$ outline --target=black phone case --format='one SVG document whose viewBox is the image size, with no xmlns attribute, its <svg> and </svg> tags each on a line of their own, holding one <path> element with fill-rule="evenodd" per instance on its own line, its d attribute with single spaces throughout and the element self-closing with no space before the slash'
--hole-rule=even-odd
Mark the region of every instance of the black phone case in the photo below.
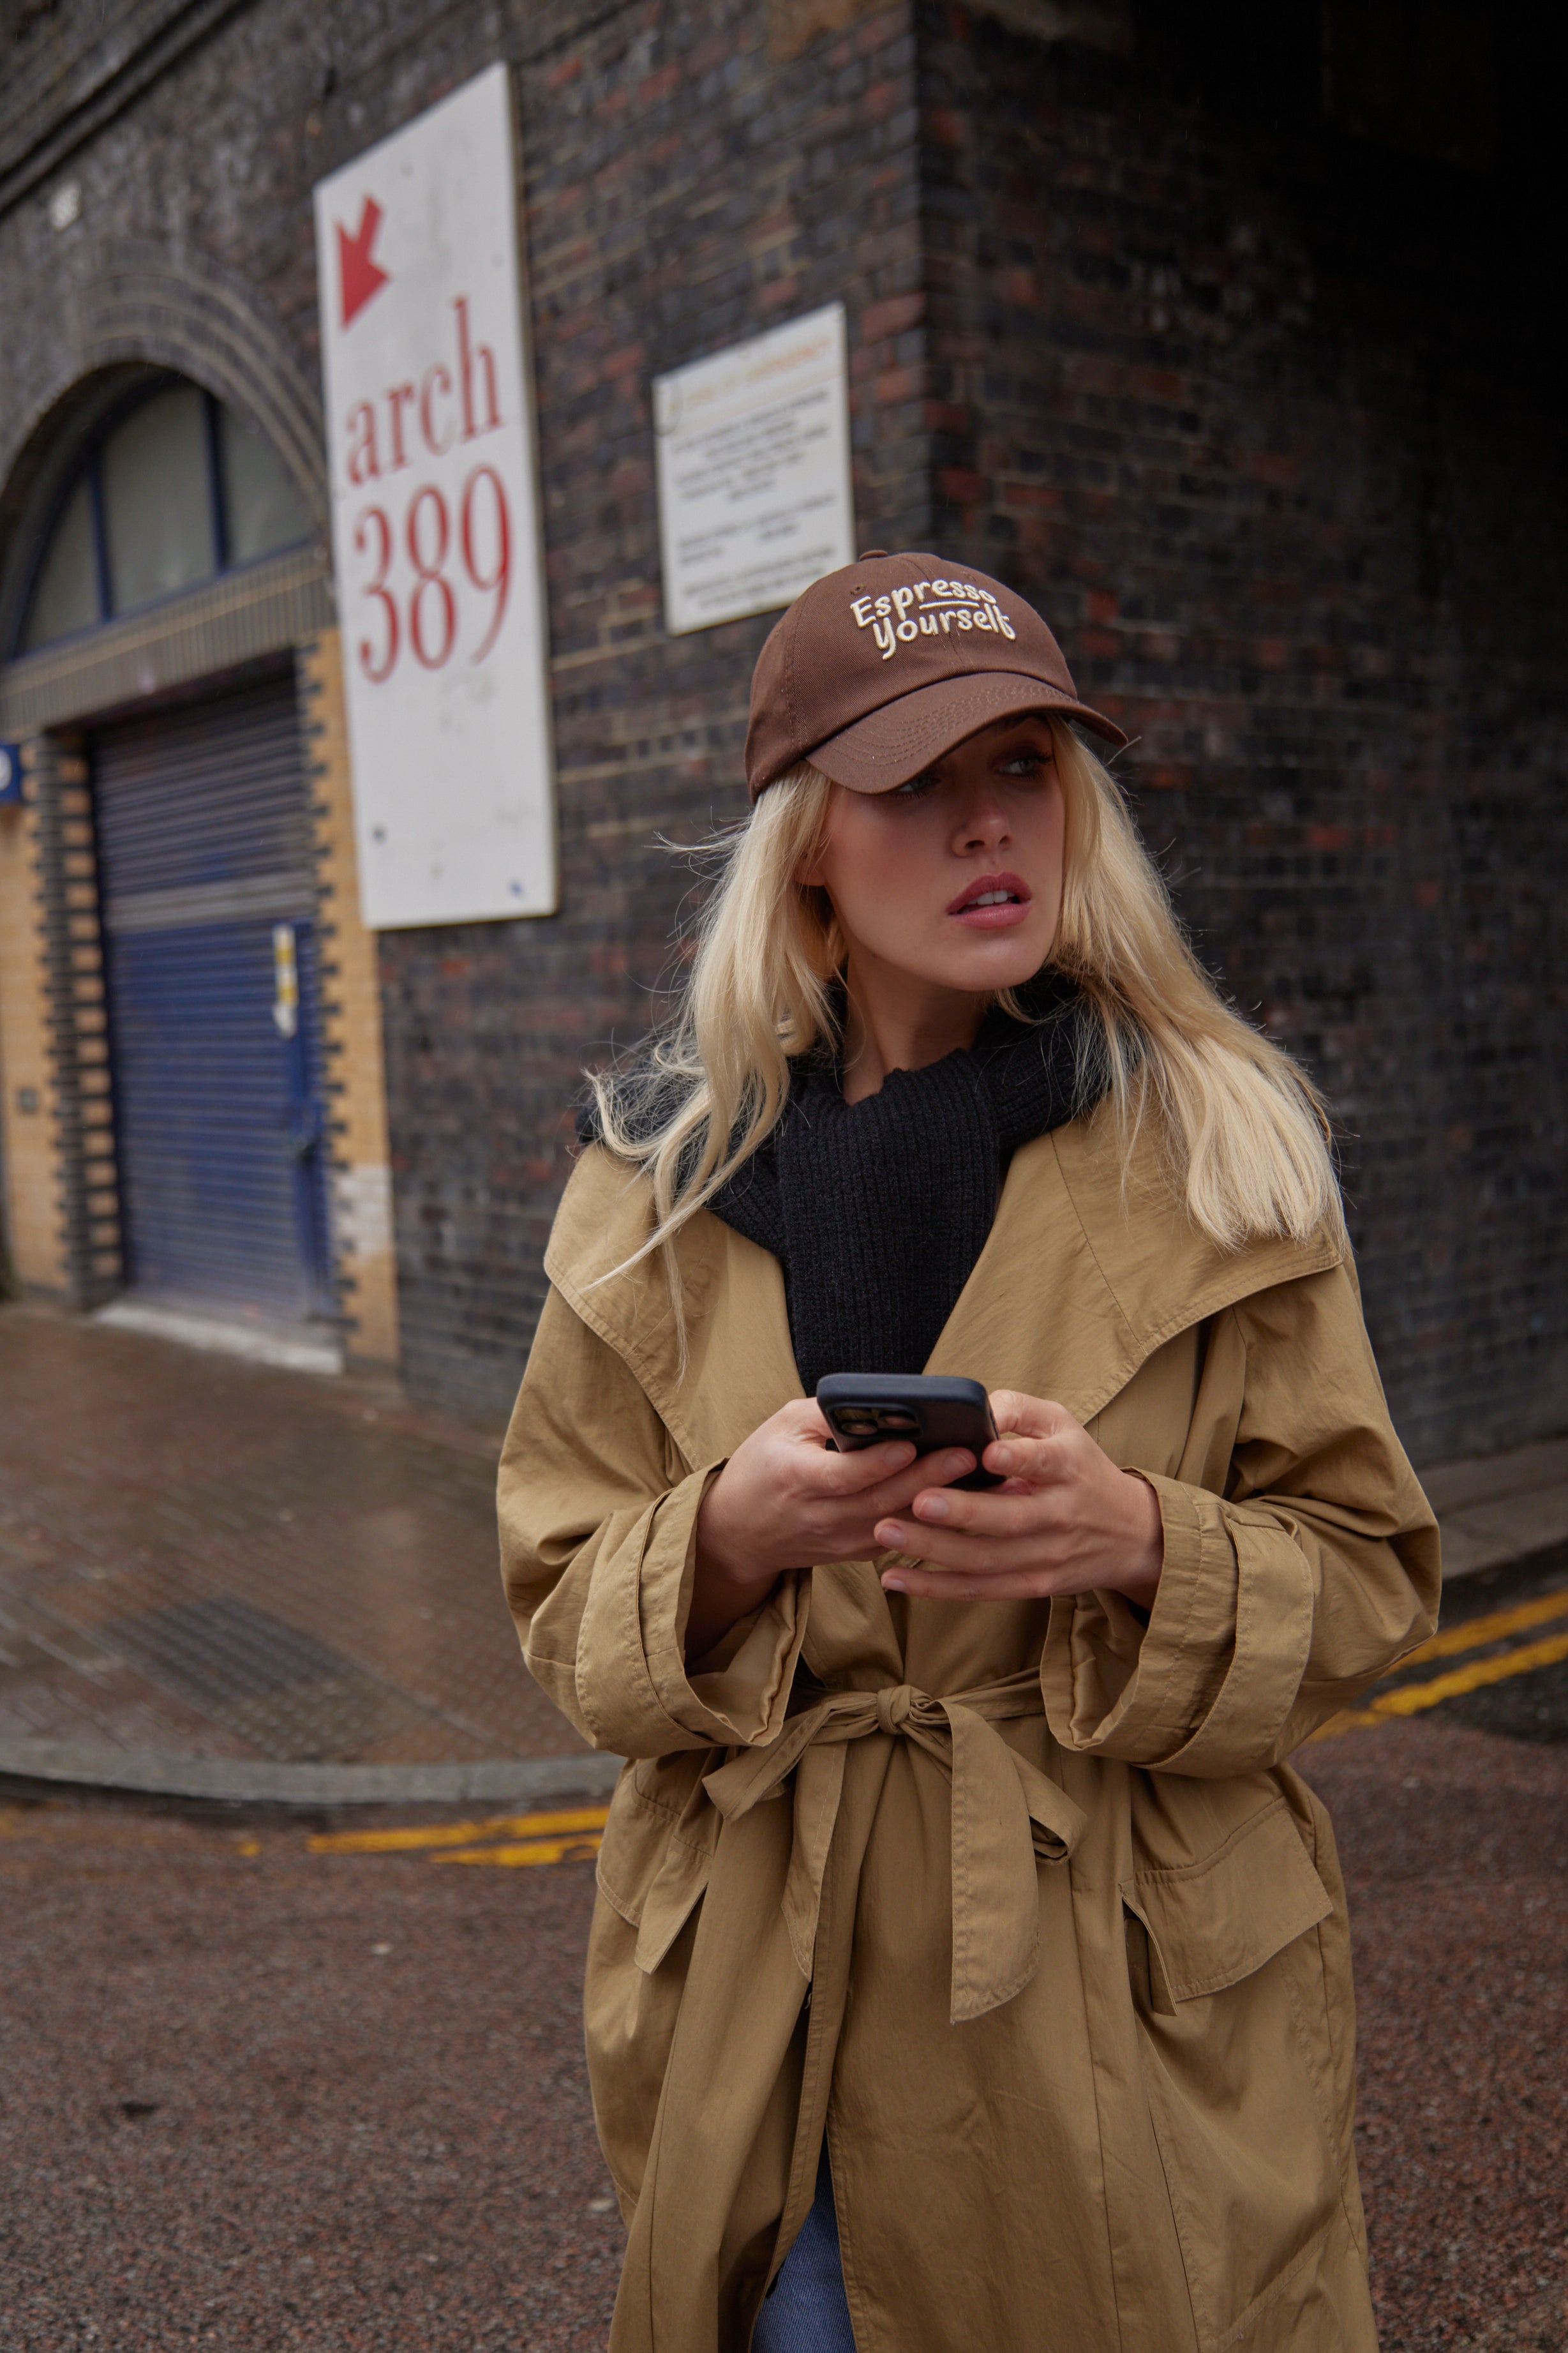
<svg viewBox="0 0 1568 2353">
<path fill-rule="evenodd" d="M 996 1434 L 984 1385 L 963 1377 L 836 1374 L 822 1377 L 815 1395 L 833 1434 L 832 1443 L 837 1451 L 853 1451 L 904 1436 L 911 1439 L 921 1456 L 949 1446 L 962 1446 L 979 1458 Z M 843 1427 L 841 1418 L 857 1410 L 912 1416 L 913 1429 L 881 1428 L 870 1432 Z M 979 1468 L 952 1483 L 967 1490 L 990 1489 L 1003 1482 L 997 1475 Z"/>
</svg>

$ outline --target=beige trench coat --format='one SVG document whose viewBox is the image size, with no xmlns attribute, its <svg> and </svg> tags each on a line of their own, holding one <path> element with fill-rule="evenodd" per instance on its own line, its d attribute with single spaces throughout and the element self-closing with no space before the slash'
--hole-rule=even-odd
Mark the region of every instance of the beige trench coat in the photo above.
<svg viewBox="0 0 1568 2353">
<path fill-rule="evenodd" d="M 1390 1426 L 1351 1270 L 1335 1246 L 1263 1242 L 1226 1256 L 1196 1233 L 1140 1159 L 1126 1187 L 1103 1112 L 1023 1147 L 1012 1162 L 993 1229 L 929 1366 L 1061 1401 L 1119 1463 L 1150 1476 L 1164 1515 L 1164 1572 L 1147 1629 L 1117 1596 L 1000 1605 L 889 1598 L 868 1562 L 827 1562 L 789 1577 L 705 1660 L 682 1657 L 696 1513 L 707 1482 L 742 1438 L 798 1390 L 778 1262 L 706 1212 L 679 1239 L 690 1353 L 684 1377 L 658 1261 L 591 1290 L 647 1231 L 647 1193 L 599 1146 L 573 1173 L 546 1261 L 552 1284 L 500 1475 L 504 1578 L 530 1669 L 590 1741 L 627 1757 L 601 1852 L 584 2005 L 596 2120 L 629 2231 L 612 2353 L 744 2353 L 763 2295 L 809 2207 L 826 2125 L 858 2353 L 1342 2353 L 1374 2348 L 1352 2145 L 1353 2019 L 1344 1899 L 1325 1810 L 1283 1761 L 1304 1736 L 1431 1630 L 1440 1577 L 1435 1522 Z"/>
</svg>

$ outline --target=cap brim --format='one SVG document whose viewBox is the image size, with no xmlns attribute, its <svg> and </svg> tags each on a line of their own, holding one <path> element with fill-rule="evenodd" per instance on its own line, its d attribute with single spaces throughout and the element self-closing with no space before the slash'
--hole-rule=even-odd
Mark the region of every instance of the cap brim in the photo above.
<svg viewBox="0 0 1568 2353">
<path fill-rule="evenodd" d="M 980 729 L 1001 719 L 1035 711 L 1078 721 L 1119 749 L 1130 740 L 1110 720 L 1042 680 L 1015 672 L 986 671 L 937 681 L 880 707 L 811 751 L 810 762 L 836 783 L 860 793 L 878 794 L 902 785 Z"/>
</svg>

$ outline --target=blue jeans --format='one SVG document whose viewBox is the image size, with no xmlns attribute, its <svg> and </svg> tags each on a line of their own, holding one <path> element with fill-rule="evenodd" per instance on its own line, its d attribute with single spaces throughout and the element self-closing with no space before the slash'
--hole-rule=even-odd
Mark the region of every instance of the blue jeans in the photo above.
<svg viewBox="0 0 1568 2353">
<path fill-rule="evenodd" d="M 763 2306 L 752 2338 L 752 2353 L 857 2353 L 843 2282 L 838 2238 L 827 2150 L 825 2141 L 819 2163 L 814 2202 Z"/>
</svg>

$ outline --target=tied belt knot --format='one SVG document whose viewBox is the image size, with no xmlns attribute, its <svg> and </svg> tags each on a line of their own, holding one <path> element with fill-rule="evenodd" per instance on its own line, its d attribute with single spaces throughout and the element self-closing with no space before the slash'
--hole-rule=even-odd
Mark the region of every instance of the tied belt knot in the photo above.
<svg viewBox="0 0 1568 2353">
<path fill-rule="evenodd" d="M 916 1695 L 912 1686 L 904 1685 L 879 1688 L 875 1694 L 877 1727 L 880 1732 L 889 1735 L 901 1731 L 909 1720 Z"/>
<path fill-rule="evenodd" d="M 805 1977 L 812 1978 L 825 1874 L 842 1795 L 848 1744 L 873 1735 L 903 1739 L 931 1760 L 951 1780 L 952 1953 L 951 2016 L 954 2023 L 978 2017 L 1011 2000 L 1033 1977 L 1039 1956 L 1037 1863 L 1066 1861 L 1079 1841 L 1087 1818 L 1059 1786 L 1000 1737 L 996 1722 L 1045 1715 L 1038 1673 L 1032 1668 L 989 1685 L 936 1697 L 908 1684 L 831 1693 L 787 1721 L 771 1744 L 742 1749 L 704 1778 L 703 1787 L 722 1819 L 735 1820 L 776 1794 L 794 1772 L 794 1839 L 782 1910 L 795 1960 Z"/>
</svg>

